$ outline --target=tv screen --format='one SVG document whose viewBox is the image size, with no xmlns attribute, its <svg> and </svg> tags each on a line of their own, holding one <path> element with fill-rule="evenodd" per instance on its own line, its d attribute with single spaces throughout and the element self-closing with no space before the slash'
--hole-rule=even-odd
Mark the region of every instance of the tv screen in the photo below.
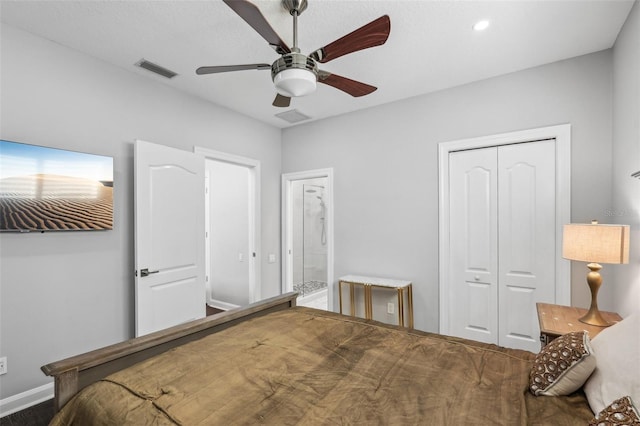
<svg viewBox="0 0 640 426">
<path fill-rule="evenodd" d="M 0 139 L 0 231 L 14 231 L 18 232 L 41 231 L 108 230 L 113 229 L 113 158 L 109 157 L 8 141 Z"/>
</svg>

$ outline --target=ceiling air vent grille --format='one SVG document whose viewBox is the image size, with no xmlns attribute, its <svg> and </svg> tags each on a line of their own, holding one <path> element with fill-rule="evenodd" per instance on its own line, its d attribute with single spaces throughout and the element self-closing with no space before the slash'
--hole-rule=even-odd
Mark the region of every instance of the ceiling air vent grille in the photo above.
<svg viewBox="0 0 640 426">
<path fill-rule="evenodd" d="M 142 59 L 135 64 L 135 65 L 147 70 L 164 77 L 170 79 L 178 75 L 178 74 L 168 69 L 148 61 L 144 59 Z"/>
<path fill-rule="evenodd" d="M 277 117 L 292 124 L 293 124 L 310 119 L 311 117 L 305 115 L 298 111 L 294 109 L 288 111 L 276 114 L 274 115 Z"/>
</svg>

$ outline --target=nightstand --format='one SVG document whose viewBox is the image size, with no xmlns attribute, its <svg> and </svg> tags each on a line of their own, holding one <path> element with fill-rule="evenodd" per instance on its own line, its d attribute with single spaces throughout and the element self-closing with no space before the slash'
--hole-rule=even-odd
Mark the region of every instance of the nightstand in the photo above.
<svg viewBox="0 0 640 426">
<path fill-rule="evenodd" d="M 587 324 L 580 322 L 579 318 L 585 315 L 589 311 L 586 309 L 552 304 L 540 303 L 536 304 L 540 330 L 540 339 L 543 347 L 554 339 L 566 333 L 577 331 L 587 331 L 591 340 L 600 332 L 606 328 Z M 622 319 L 617 313 L 600 311 L 606 320 L 612 323 L 621 321 Z"/>
</svg>

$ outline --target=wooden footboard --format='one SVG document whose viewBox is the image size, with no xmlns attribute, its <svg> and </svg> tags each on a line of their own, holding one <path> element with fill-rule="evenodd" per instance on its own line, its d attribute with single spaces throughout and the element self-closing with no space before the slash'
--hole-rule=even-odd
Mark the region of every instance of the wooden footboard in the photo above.
<svg viewBox="0 0 640 426">
<path fill-rule="evenodd" d="M 41 369 L 46 375 L 54 377 L 55 394 L 54 401 L 54 408 L 57 413 L 76 393 L 85 387 L 115 372 L 183 344 L 223 330 L 240 322 L 272 312 L 287 309 L 296 305 L 297 293 L 292 292 L 255 303 L 243 308 L 235 309 L 156 332 L 42 366 Z"/>
</svg>

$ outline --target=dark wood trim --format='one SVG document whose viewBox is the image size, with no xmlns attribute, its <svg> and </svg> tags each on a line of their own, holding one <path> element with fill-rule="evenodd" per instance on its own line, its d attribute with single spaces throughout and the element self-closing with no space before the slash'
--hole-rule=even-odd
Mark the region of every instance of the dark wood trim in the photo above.
<svg viewBox="0 0 640 426">
<path fill-rule="evenodd" d="M 115 372 L 183 344 L 223 330 L 240 322 L 272 312 L 288 309 L 296 305 L 297 293 L 292 292 L 255 303 L 243 308 L 235 309 L 193 321 L 132 339 L 58 361 L 42 366 L 41 370 L 48 376 L 54 377 L 55 385 L 54 409 L 57 413 L 79 390 Z"/>
</svg>

